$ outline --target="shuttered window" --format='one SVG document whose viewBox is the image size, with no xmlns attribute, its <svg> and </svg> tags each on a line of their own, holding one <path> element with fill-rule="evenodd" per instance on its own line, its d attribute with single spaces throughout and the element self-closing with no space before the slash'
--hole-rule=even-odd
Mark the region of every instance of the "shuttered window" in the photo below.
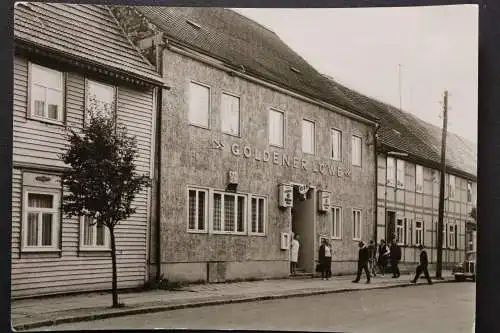
<svg viewBox="0 0 500 333">
<path fill-rule="evenodd" d="M 315 126 L 314 122 L 307 120 L 304 119 L 302 122 L 302 149 L 304 153 L 310 154 L 314 154 L 315 152 Z"/>
<path fill-rule="evenodd" d="M 233 135 L 238 136 L 240 135 L 240 100 L 238 97 L 223 93 L 221 99 L 221 127 L 223 132 Z"/>
<path fill-rule="evenodd" d="M 332 129 L 331 132 L 332 150 L 331 155 L 332 159 L 339 161 L 342 159 L 342 132 L 338 130 Z"/>
<path fill-rule="evenodd" d="M 206 86 L 192 82 L 191 81 L 189 88 L 189 103 L 188 120 L 190 124 L 207 128 L 209 128 L 210 92 L 210 88 Z"/>
<path fill-rule="evenodd" d="M 284 113 L 273 109 L 269 110 L 269 144 L 280 147 L 284 147 Z"/>
<path fill-rule="evenodd" d="M 355 166 L 361 166 L 362 164 L 362 141 L 361 137 L 356 136 L 352 136 L 352 153 L 351 151 L 352 157 L 352 165 Z"/>
</svg>

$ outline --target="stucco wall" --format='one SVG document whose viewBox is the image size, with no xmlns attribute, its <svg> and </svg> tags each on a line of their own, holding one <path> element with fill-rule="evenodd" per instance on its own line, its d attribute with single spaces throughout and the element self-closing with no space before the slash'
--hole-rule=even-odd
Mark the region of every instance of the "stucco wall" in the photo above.
<svg viewBox="0 0 500 333">
<path fill-rule="evenodd" d="M 165 49 L 163 58 L 165 83 L 172 88 L 163 97 L 161 181 L 161 243 L 162 263 L 175 270 L 173 263 L 196 263 L 212 261 L 237 262 L 228 272 L 227 277 L 236 275 L 235 271 L 245 271 L 247 277 L 253 275 L 242 268 L 242 264 L 252 265 L 257 273 L 259 265 L 253 265 L 248 262 L 276 261 L 281 263 L 288 260 L 289 252 L 280 250 L 280 232 L 289 232 L 289 210 L 278 209 L 278 184 L 291 182 L 307 184 L 331 192 L 332 205 L 343 207 L 343 235 L 341 240 L 333 240 L 335 261 L 357 260 L 357 242 L 352 240 L 351 208 L 362 209 L 362 238 L 368 241 L 373 235 L 374 179 L 374 145 L 367 145 L 367 139 L 372 137 L 373 128 L 330 111 L 228 74 L 220 70 Z M 187 232 L 187 185 L 193 185 L 223 190 L 227 184 L 227 174 L 229 170 L 237 171 L 239 179 L 238 192 L 268 196 L 268 205 L 265 236 L 197 234 Z M 189 104 L 188 87 L 191 80 L 211 86 L 210 130 L 188 125 L 187 115 Z M 240 96 L 240 110 L 241 138 L 221 133 L 220 107 L 222 91 Z M 285 148 L 270 147 L 268 143 L 268 111 L 272 107 L 285 112 Z M 301 138 L 301 122 L 303 117 L 316 122 L 316 154 L 306 156 L 302 153 Z M 336 162 L 330 159 L 331 140 L 329 131 L 333 127 L 342 130 L 343 162 Z M 351 167 L 351 134 L 357 134 L 363 138 L 362 153 L 362 167 Z M 316 213 L 316 239 L 322 234 L 330 235 L 332 213 L 320 214 Z M 323 173 L 312 169 L 312 162 L 344 168 L 339 178 L 337 168 L 334 175 L 322 167 Z M 268 151 L 271 158 L 266 162 L 255 160 L 254 148 L 261 152 Z M 293 167 L 293 156 L 307 161 L 305 167 Z M 241 153 L 238 157 L 231 150 L 232 144 L 238 144 Z M 243 154 L 244 145 L 251 147 L 251 156 L 247 158 Z M 291 159 L 291 166 L 282 165 L 283 154 Z M 288 273 L 288 265 L 278 264 L 283 275 Z M 220 150 L 214 140 L 225 145 Z M 346 176 L 344 171 L 350 169 L 352 175 Z"/>
</svg>

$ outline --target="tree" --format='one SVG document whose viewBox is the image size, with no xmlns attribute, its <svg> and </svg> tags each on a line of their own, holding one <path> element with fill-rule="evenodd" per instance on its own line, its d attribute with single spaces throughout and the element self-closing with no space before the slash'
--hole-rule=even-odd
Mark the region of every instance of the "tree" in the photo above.
<svg viewBox="0 0 500 333">
<path fill-rule="evenodd" d="M 477 224 L 477 211 L 476 207 L 472 207 L 471 212 L 470 210 L 469 216 L 474 219 L 474 220 Z"/>
<path fill-rule="evenodd" d="M 151 185 L 149 178 L 136 172 L 135 159 L 137 157 L 136 138 L 128 135 L 125 125 L 117 128 L 114 118 L 89 110 L 89 123 L 79 133 L 73 129 L 68 128 L 66 134 L 69 144 L 67 150 L 61 154 L 60 158 L 71 167 L 62 174 L 62 182 L 65 193 L 63 197 L 62 210 L 68 217 L 83 216 L 91 218 L 94 224 L 107 227 L 110 235 L 112 266 L 112 293 L 113 307 L 119 307 L 117 284 L 116 249 L 115 230 L 118 223 L 126 219 L 137 211 L 132 205 L 135 195 L 143 189 Z"/>
</svg>

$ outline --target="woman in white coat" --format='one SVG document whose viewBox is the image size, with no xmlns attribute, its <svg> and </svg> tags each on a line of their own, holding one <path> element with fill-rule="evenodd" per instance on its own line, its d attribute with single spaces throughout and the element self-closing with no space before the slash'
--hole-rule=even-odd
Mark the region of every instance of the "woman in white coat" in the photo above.
<svg viewBox="0 0 500 333">
<path fill-rule="evenodd" d="M 295 275 L 296 273 L 297 264 L 298 260 L 300 244 L 299 241 L 300 238 L 298 234 L 295 234 L 293 239 L 291 243 L 290 252 L 290 271 L 291 275 Z"/>
</svg>

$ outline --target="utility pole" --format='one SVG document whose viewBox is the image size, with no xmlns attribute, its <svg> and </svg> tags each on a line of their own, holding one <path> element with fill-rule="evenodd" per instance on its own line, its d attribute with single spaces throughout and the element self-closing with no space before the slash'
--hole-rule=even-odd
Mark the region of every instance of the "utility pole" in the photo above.
<svg viewBox="0 0 500 333">
<path fill-rule="evenodd" d="M 437 253 L 436 276 L 437 280 L 442 278 L 442 262 L 443 234 L 443 229 L 444 225 L 443 221 L 444 215 L 444 203 L 445 199 L 444 195 L 445 191 L 445 185 L 446 163 L 445 157 L 446 149 L 447 125 L 448 97 L 448 91 L 444 91 L 443 114 L 442 142 L 441 153 L 441 172 L 440 181 L 439 204 L 437 236 Z"/>
</svg>

